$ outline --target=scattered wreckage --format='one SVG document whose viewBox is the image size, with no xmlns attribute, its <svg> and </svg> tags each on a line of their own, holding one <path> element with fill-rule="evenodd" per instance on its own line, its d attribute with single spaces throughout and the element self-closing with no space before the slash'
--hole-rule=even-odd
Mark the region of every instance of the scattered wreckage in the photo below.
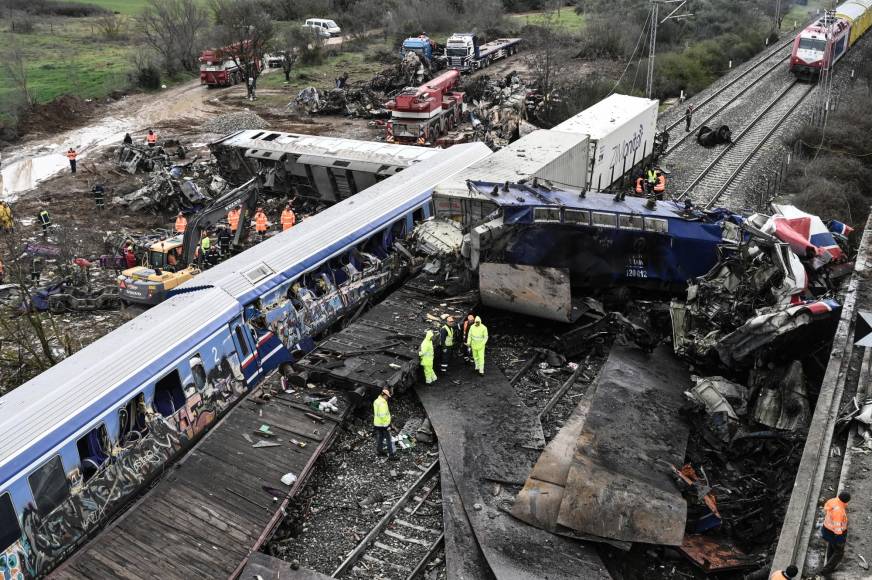
<svg viewBox="0 0 872 580">
<path fill-rule="evenodd" d="M 355 86 L 322 90 L 311 86 L 301 90 L 286 108 L 298 115 L 342 115 L 367 119 L 380 119 L 387 118 L 390 113 L 383 105 L 381 98 L 367 86 Z"/>
</svg>

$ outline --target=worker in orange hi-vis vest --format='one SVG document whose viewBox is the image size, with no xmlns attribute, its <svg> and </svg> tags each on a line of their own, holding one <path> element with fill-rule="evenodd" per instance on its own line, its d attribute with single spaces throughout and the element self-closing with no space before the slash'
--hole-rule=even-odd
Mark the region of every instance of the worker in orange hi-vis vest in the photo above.
<svg viewBox="0 0 872 580">
<path fill-rule="evenodd" d="M 289 229 L 294 226 L 296 222 L 296 218 L 290 202 L 288 202 L 282 212 L 280 219 L 282 227 L 282 231 L 285 231 Z"/>
<path fill-rule="evenodd" d="M 825 575 L 835 571 L 843 557 L 846 543 L 848 526 L 847 505 L 851 498 L 848 492 L 842 491 L 838 496 L 827 501 L 824 505 L 824 519 L 821 531 L 822 538 L 828 543 L 826 559 L 824 566 L 817 575 Z"/>
<path fill-rule="evenodd" d="M 76 174 L 76 167 L 77 151 L 71 147 L 66 153 L 67 158 L 68 158 L 72 174 Z"/>
<path fill-rule="evenodd" d="M 180 234 L 184 234 L 187 226 L 187 221 L 183 213 L 180 211 L 177 216 L 175 222 L 175 227 L 174 225 L 175 232 Z"/>
<path fill-rule="evenodd" d="M 238 205 L 232 209 L 228 212 L 227 219 L 230 229 L 231 233 L 235 234 L 238 228 L 240 218 L 241 210 L 241 206 Z"/>
<path fill-rule="evenodd" d="M 777 570 L 772 573 L 769 580 L 791 580 L 795 578 L 798 573 L 798 568 L 792 564 L 783 570 Z"/>
<path fill-rule="evenodd" d="M 157 141 L 158 138 L 156 133 L 154 133 L 152 129 L 149 129 L 147 134 L 146 137 L 147 143 L 149 147 L 153 147 L 156 145 Z"/>
<path fill-rule="evenodd" d="M 256 232 L 261 236 L 264 236 L 269 227 L 269 223 L 266 215 L 261 207 L 258 207 L 256 212 L 254 216 L 255 228 Z"/>
</svg>

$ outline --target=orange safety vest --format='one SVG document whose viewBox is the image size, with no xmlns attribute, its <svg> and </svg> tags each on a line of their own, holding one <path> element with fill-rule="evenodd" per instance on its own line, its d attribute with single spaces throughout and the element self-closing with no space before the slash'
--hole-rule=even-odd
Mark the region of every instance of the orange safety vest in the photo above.
<svg viewBox="0 0 872 580">
<path fill-rule="evenodd" d="M 154 133 L 150 133 L 152 134 L 147 134 L 146 138 L 148 143 L 156 143 L 157 139 L 157 135 Z"/>
<path fill-rule="evenodd" d="M 66 154 L 69 160 L 75 160 L 77 156 L 77 152 L 74 150 L 69 150 Z"/>
<path fill-rule="evenodd" d="M 846 508 L 847 504 L 843 502 L 837 497 L 829 500 L 824 504 L 825 519 L 822 525 L 836 535 L 842 535 L 847 532 L 848 520 Z"/>
<path fill-rule="evenodd" d="M 184 233 L 186 229 L 187 223 L 187 219 L 183 216 L 177 216 L 175 223 L 175 231 L 178 233 Z"/>
<path fill-rule="evenodd" d="M 295 215 L 293 211 L 288 209 L 284 209 L 281 215 L 281 219 L 282 231 L 286 231 L 295 225 L 296 220 Z"/>
<path fill-rule="evenodd" d="M 257 232 L 261 233 L 265 232 L 268 228 L 268 221 L 266 215 L 262 212 L 258 212 L 255 216 L 255 227 Z"/>
<path fill-rule="evenodd" d="M 643 177 L 638 177 L 636 181 L 635 189 L 636 193 L 643 193 L 644 185 L 643 187 L 644 181 Z"/>
<path fill-rule="evenodd" d="M 231 209 L 228 213 L 227 219 L 232 232 L 236 232 L 238 225 L 240 217 L 240 210 L 236 209 Z"/>
<path fill-rule="evenodd" d="M 770 575 L 770 580 L 789 580 L 782 570 L 778 570 L 774 572 L 773 572 L 771 576 Z"/>
<path fill-rule="evenodd" d="M 654 192 L 661 193 L 665 191 L 666 183 L 666 179 L 664 174 L 660 174 L 657 179 L 657 183 L 654 188 Z"/>
</svg>

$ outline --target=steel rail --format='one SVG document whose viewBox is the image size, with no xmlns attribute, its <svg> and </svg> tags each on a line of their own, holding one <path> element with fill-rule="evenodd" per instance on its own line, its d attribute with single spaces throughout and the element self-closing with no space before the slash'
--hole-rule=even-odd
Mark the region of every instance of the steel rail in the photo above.
<svg viewBox="0 0 872 580">
<path fill-rule="evenodd" d="M 741 140 L 747 134 L 777 105 L 781 102 L 784 97 L 791 92 L 798 82 L 794 80 L 789 84 L 770 101 L 764 109 L 760 111 L 733 140 L 730 144 L 723 149 L 697 176 L 691 183 L 676 199 L 684 199 L 724 158 Z M 708 203 L 713 203 L 715 198 Z"/>
<path fill-rule="evenodd" d="M 796 109 L 807 97 L 814 89 L 814 85 L 808 87 L 790 108 L 777 121 L 772 127 L 757 143 L 749 154 L 741 161 L 739 165 L 727 179 L 705 206 L 706 209 L 710 209 L 737 178 L 744 169 L 765 143 L 767 143 L 773 135 L 787 119 L 791 117 Z"/>
</svg>

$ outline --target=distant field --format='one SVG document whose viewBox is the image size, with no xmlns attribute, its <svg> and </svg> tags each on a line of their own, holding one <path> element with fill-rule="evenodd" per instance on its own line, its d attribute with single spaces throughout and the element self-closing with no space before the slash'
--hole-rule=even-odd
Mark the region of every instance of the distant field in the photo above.
<svg viewBox="0 0 872 580">
<path fill-rule="evenodd" d="M 559 14 L 555 12 L 546 13 L 544 12 L 538 12 L 508 15 L 510 19 L 523 25 L 541 25 L 549 23 L 555 26 L 572 30 L 576 30 L 580 29 L 584 21 L 584 16 L 575 12 L 572 7 L 565 7 L 561 9 Z"/>
<path fill-rule="evenodd" d="M 37 102 L 47 102 L 60 95 L 70 93 L 85 98 L 101 97 L 112 91 L 124 87 L 129 66 L 128 56 L 131 49 L 127 41 L 110 42 L 98 39 L 88 19 L 66 19 L 42 20 L 31 34 L 13 34 L 9 32 L 0 32 L 0 43 L 7 47 L 18 45 L 25 57 L 29 89 Z M 0 103 L 15 103 L 17 90 L 10 79 L 5 78 L 5 71 L 0 68 Z"/>
<path fill-rule="evenodd" d="M 114 12 L 127 15 L 135 15 L 141 12 L 148 4 L 148 0 L 61 0 L 65 2 L 71 2 L 93 4 Z"/>
</svg>

